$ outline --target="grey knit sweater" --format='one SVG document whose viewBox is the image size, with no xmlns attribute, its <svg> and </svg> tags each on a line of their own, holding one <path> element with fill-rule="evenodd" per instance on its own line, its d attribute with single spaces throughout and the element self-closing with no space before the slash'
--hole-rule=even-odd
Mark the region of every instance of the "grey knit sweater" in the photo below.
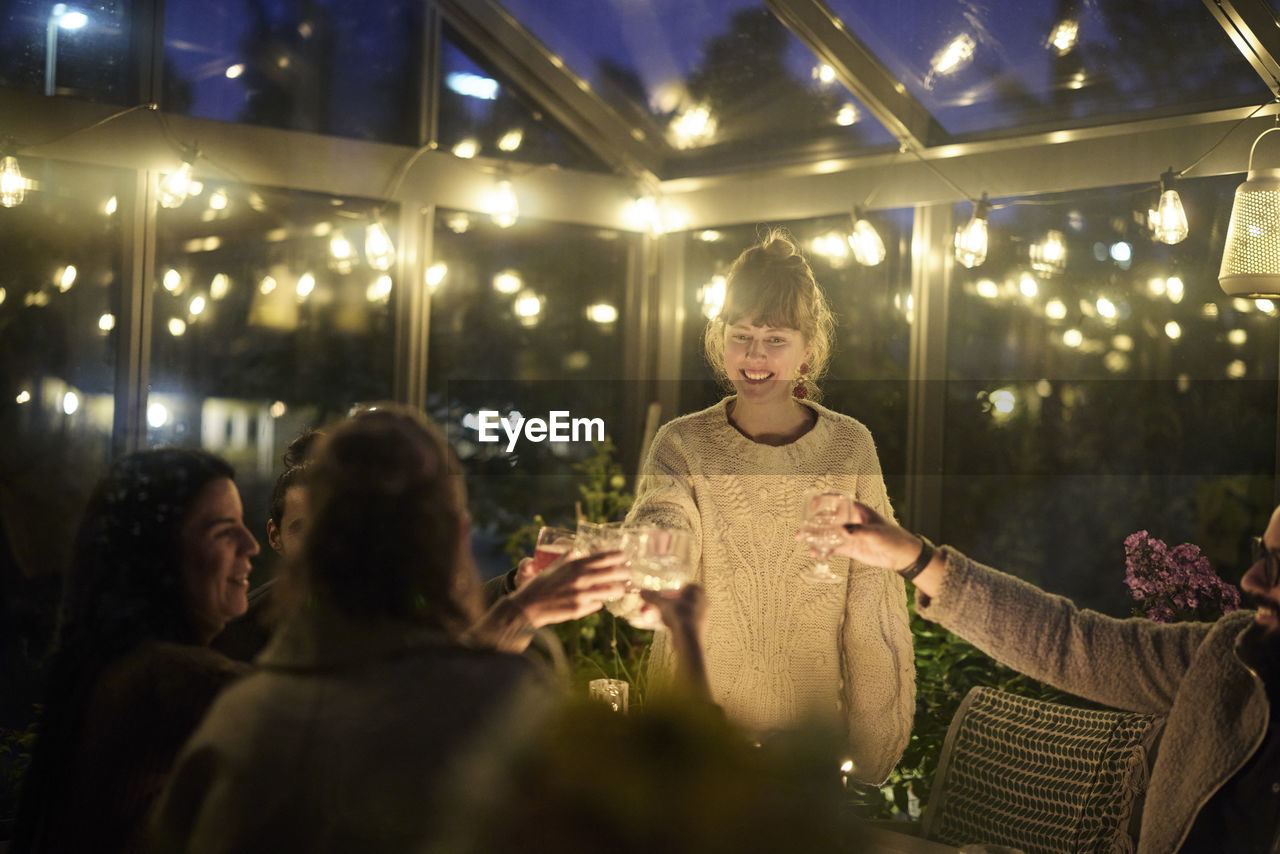
<svg viewBox="0 0 1280 854">
<path fill-rule="evenodd" d="M 834 559 L 831 568 L 848 576 L 841 584 L 816 584 L 803 579 L 800 572 L 813 564 L 807 549 L 795 542 L 805 490 L 818 486 L 847 492 L 892 519 L 873 439 L 862 423 L 812 403 L 818 417 L 815 426 L 797 441 L 778 447 L 751 442 L 730 424 L 725 410 L 729 398 L 703 411 L 672 420 L 655 435 L 629 520 L 691 530 L 697 545 L 697 581 L 707 589 L 709 623 L 705 636 L 706 658 L 714 698 L 734 720 L 759 733 L 781 728 L 806 718 L 827 718 L 849 728 L 855 778 L 876 784 L 887 776 L 908 742 L 914 711 L 914 661 L 903 582 L 893 573 Z M 656 635 L 650 674 L 659 677 L 675 667 L 665 632 Z"/>
<path fill-rule="evenodd" d="M 1236 773 L 1263 741 L 1270 712 L 1262 682 L 1235 653 L 1237 640 L 1253 619 L 1253 611 L 1235 612 L 1213 623 L 1158 624 L 1141 617 L 1123 620 L 1076 608 L 1069 600 L 1042 591 L 1025 582 L 982 565 L 949 548 L 945 550 L 948 572 L 937 597 L 917 597 L 918 613 L 937 622 L 1010 667 L 1069 692 L 1117 708 L 1169 716 L 1149 783 L 1138 845 L 1138 854 L 1160 854 L 1178 851 L 1200 809 L 1219 788 Z"/>
</svg>

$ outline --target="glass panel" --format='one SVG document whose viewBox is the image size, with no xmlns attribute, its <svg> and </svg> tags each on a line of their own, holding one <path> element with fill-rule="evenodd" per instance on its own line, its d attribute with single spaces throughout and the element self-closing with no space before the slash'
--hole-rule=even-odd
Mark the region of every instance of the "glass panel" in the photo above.
<svg viewBox="0 0 1280 854">
<path fill-rule="evenodd" d="M 482 156 L 525 163 L 549 164 L 594 171 L 609 171 L 608 167 L 567 132 L 542 112 L 514 85 L 486 68 L 484 61 L 464 50 L 460 38 L 446 27 L 442 40 L 439 127 L 440 147 L 464 158 Z"/>
<path fill-rule="evenodd" d="M 603 3 L 581 0 L 549 4 L 535 0 L 499 0 L 511 14 L 622 115 L 645 129 L 651 138 L 665 138 L 684 160 L 697 160 L 698 169 L 727 168 L 724 157 L 759 157 L 762 152 L 780 153 L 804 144 L 826 143 L 819 156 L 893 143 L 892 137 L 851 93 L 831 78 L 811 52 L 757 0 L 721 2 L 666 0 L 639 4 Z"/>
<path fill-rule="evenodd" d="M 416 145 L 418 141 L 420 87 L 424 37 L 423 4 L 412 0 L 383 0 L 377 3 L 350 3 L 337 0 L 286 0 L 270 3 L 239 0 L 210 4 L 201 0 L 168 0 L 164 14 L 166 75 L 175 79 L 167 88 L 165 109 L 200 117 L 351 137 Z"/>
<path fill-rule="evenodd" d="M 1100 122 L 1104 117 L 1165 108 L 1185 112 L 1268 101 L 1268 90 L 1200 0 L 1028 0 L 1013 7 L 956 0 L 917 0 L 888 4 L 830 0 L 831 8 L 949 132 L 965 133 L 1051 122 Z"/>
<path fill-rule="evenodd" d="M 490 432 L 501 441 L 483 442 L 478 420 L 482 411 L 548 420 L 551 412 L 564 411 L 570 419 L 601 419 L 602 428 L 592 428 L 590 439 L 603 433 L 634 459 L 639 439 L 627 425 L 624 410 L 628 398 L 640 395 L 625 382 L 623 360 L 628 272 L 640 240 L 638 235 L 523 219 L 506 230 L 473 213 L 438 211 L 435 238 L 428 366 L 428 412 L 446 427 L 468 475 L 475 553 L 487 575 L 505 571 L 513 565 L 500 551 L 508 535 L 540 514 L 549 523 L 573 526 L 582 474 L 576 467 L 594 453 L 585 425 L 565 442 L 520 438 L 513 447 L 501 428 Z"/>
<path fill-rule="evenodd" d="M 3 32 L 0 36 L 0 87 L 41 93 L 70 95 L 80 99 L 121 104 L 131 102 L 131 3 L 126 0 L 95 0 L 91 3 L 55 3 L 43 0 L 11 0 L 5 7 Z"/>
<path fill-rule="evenodd" d="M 320 426 L 359 403 L 391 398 L 393 370 L 393 272 L 382 269 L 394 260 L 365 252 L 365 238 L 376 202 L 293 191 L 210 182 L 179 207 L 159 211 L 150 392 L 147 407 L 147 444 L 197 446 L 223 456 L 235 466 L 250 526 L 261 535 L 271 486 L 283 449 L 303 428 Z M 397 233 L 394 220 L 383 220 L 391 236 Z"/>
<path fill-rule="evenodd" d="M 1235 300 L 1224 295 L 1216 282 L 1226 224 L 1239 176 L 1185 181 L 1180 192 L 1191 225 L 1189 237 L 1173 247 L 1151 240 L 1145 211 L 1155 200 L 1154 189 L 1123 187 L 1070 195 L 992 211 L 987 262 L 971 271 L 956 267 L 950 313 L 942 536 L 977 558 L 1022 575 L 1087 606 L 1124 616 L 1133 605 L 1124 586 L 1124 538 L 1143 528 L 1172 545 L 1188 541 L 1200 545 L 1226 580 L 1235 583 L 1247 562 L 1247 537 L 1264 529 L 1272 505 L 1277 407 L 1277 308 L 1271 302 Z M 969 217 L 968 204 L 957 206 L 957 217 Z"/>
<path fill-rule="evenodd" d="M 886 256 L 878 266 L 863 266 L 854 260 L 848 242 L 853 220 L 846 215 L 784 223 L 806 255 L 837 319 L 836 338 L 826 379 L 820 383 L 823 405 L 856 418 L 872 430 L 890 497 L 900 515 L 905 492 L 908 356 L 912 312 L 910 250 L 913 215 L 910 209 L 876 211 L 868 216 L 885 244 Z M 704 355 L 704 333 L 707 314 L 715 304 L 717 281 L 742 251 L 760 240 L 755 225 L 697 231 L 687 235 L 685 270 L 685 324 L 682 343 L 681 413 L 698 411 L 724 396 Z"/>
<path fill-rule="evenodd" d="M 71 544 L 89 493 L 110 459 L 114 412 L 116 353 L 123 278 L 121 222 L 115 208 L 132 185 L 130 173 L 22 157 L 18 165 L 30 184 L 21 204 L 0 208 L 0 346 L 0 567 L 7 589 L 4 618 L 25 655 L 8 658 L 15 687 L 32 676 L 52 632 L 58 579 L 70 560 Z M 0 713 L 28 715 L 30 695 L 16 690 L 10 703 L 0 703 Z"/>
</svg>

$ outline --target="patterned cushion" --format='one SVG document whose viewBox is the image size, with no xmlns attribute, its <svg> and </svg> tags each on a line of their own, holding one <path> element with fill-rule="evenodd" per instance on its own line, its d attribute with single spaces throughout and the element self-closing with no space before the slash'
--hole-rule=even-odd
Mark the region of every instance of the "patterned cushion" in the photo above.
<svg viewBox="0 0 1280 854">
<path fill-rule="evenodd" d="M 951 844 L 992 843 L 1014 846 L 1025 852 L 1131 852 L 1135 847 L 1128 830 L 1134 804 L 1147 786 L 1148 755 L 1164 719 L 1154 715 L 1073 708 L 979 687 L 971 690 L 954 717 L 946 739 L 924 823 L 926 837 Z"/>
</svg>

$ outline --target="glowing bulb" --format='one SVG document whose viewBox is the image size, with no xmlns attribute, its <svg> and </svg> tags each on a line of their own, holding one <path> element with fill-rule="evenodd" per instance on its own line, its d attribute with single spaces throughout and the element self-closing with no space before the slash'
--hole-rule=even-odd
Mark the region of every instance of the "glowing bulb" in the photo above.
<svg viewBox="0 0 1280 854">
<path fill-rule="evenodd" d="M 1038 295 L 1038 284 L 1034 278 L 1029 274 L 1023 274 L 1019 282 L 1019 289 L 1022 294 L 1029 298 L 1033 298 Z"/>
<path fill-rule="evenodd" d="M 181 290 L 182 284 L 182 278 L 180 273 L 174 268 L 169 268 L 164 274 L 162 278 L 162 285 L 168 292 L 176 294 Z"/>
<path fill-rule="evenodd" d="M 64 293 L 70 289 L 76 280 L 77 274 L 77 268 L 73 265 L 68 265 L 63 268 L 58 277 L 57 284 L 60 291 Z"/>
<path fill-rule="evenodd" d="M 24 200 L 28 182 L 21 173 L 16 158 L 9 155 L 0 160 L 0 206 L 13 207 L 19 204 Z"/>
<path fill-rule="evenodd" d="M 1129 352 L 1133 350 L 1134 346 L 1134 342 L 1132 337 L 1124 334 L 1120 334 L 1113 337 L 1112 341 L 1112 345 L 1116 350 L 1124 352 Z"/>
<path fill-rule="evenodd" d="M 1067 313 L 1067 309 L 1064 303 L 1059 299 L 1054 298 L 1045 304 L 1045 313 L 1047 317 L 1057 320 L 1065 319 Z"/>
<path fill-rule="evenodd" d="M 1016 404 L 1016 397 L 1012 389 L 1002 388 L 994 391 L 988 396 L 992 409 L 993 416 L 1000 418 L 1005 418 L 1012 414 Z"/>
<path fill-rule="evenodd" d="M 224 210 L 227 208 L 229 201 L 228 195 L 224 189 L 219 189 L 210 194 L 209 201 L 209 208 L 213 210 Z"/>
<path fill-rule="evenodd" d="M 703 314 L 709 319 L 714 319 L 719 316 L 724 304 L 726 293 L 726 280 L 724 276 L 716 275 L 700 289 L 698 297 L 702 307 Z"/>
<path fill-rule="evenodd" d="M 977 295 L 985 299 L 996 299 L 999 295 L 999 286 L 993 281 L 989 279 L 982 279 L 975 284 L 975 291 Z"/>
<path fill-rule="evenodd" d="M 425 277 L 428 288 L 431 293 L 435 292 L 443 281 L 448 272 L 448 268 L 446 262 L 435 262 L 426 271 Z"/>
<path fill-rule="evenodd" d="M 608 303 L 597 303 L 587 307 L 586 314 L 589 320 L 598 324 L 603 325 L 614 323 L 618 317 L 618 311 L 616 307 Z"/>
<path fill-rule="evenodd" d="M 1099 316 L 1108 319 L 1114 319 L 1117 315 L 1117 308 L 1110 300 L 1104 297 L 1099 297 L 1096 302 L 1096 308 Z"/>
<path fill-rule="evenodd" d="M 88 22 L 88 16 L 84 13 L 80 11 L 66 11 L 65 4 L 56 4 L 53 10 L 54 14 L 58 19 L 59 26 L 65 29 L 71 30 L 83 28 Z M 59 10 L 63 10 L 60 14 Z"/>
<path fill-rule="evenodd" d="M 513 308 L 516 315 L 521 318 L 533 318 L 538 316 L 542 312 L 543 299 L 535 293 L 527 292 L 516 298 Z"/>
<path fill-rule="evenodd" d="M 175 172 L 167 174 L 160 180 L 158 189 L 160 205 L 165 208 L 175 208 L 181 205 L 192 193 L 192 178 L 193 168 L 191 163 L 184 161 L 180 168 Z"/>
<path fill-rule="evenodd" d="M 490 196 L 489 211 L 493 222 L 502 228 L 509 228 L 517 222 L 519 211 L 519 203 L 509 180 L 500 180 Z"/>
<path fill-rule="evenodd" d="M 1049 45 L 1054 48 L 1059 56 L 1063 56 L 1070 52 L 1076 45 L 1078 33 L 1078 23 L 1073 20 L 1067 19 L 1057 23 L 1048 40 Z"/>
<path fill-rule="evenodd" d="M 197 295 L 191 299 L 188 308 L 188 313 L 192 316 L 198 316 L 206 309 L 206 301 L 204 297 Z"/>
<path fill-rule="evenodd" d="M 847 241 L 853 253 L 856 262 L 865 266 L 876 266 L 883 262 L 886 256 L 886 251 L 883 241 L 874 225 L 864 218 L 858 218 L 853 226 L 852 233 L 848 236 Z"/>
<path fill-rule="evenodd" d="M 1063 343 L 1068 347 L 1073 348 L 1079 348 L 1083 342 L 1083 335 L 1079 329 L 1072 328 L 1065 331 L 1062 336 Z"/>
<path fill-rule="evenodd" d="M 154 429 L 158 429 L 164 426 L 169 420 L 169 413 L 166 407 L 160 402 L 151 402 L 148 406 L 146 414 L 148 425 Z"/>
<path fill-rule="evenodd" d="M 260 280 L 259 289 L 260 293 L 265 296 L 270 294 L 277 288 L 277 283 L 273 276 L 267 275 Z"/>
<path fill-rule="evenodd" d="M 272 403 L 269 409 L 269 413 L 272 418 L 279 418 L 286 414 L 287 410 L 287 406 L 283 401 L 277 400 Z"/>
<path fill-rule="evenodd" d="M 113 314 L 109 313 L 103 313 L 98 320 L 98 329 L 104 332 L 108 332 L 115 328 L 115 318 Z"/>
<path fill-rule="evenodd" d="M 170 334 L 174 337 L 180 337 L 185 334 L 187 327 L 186 322 L 179 318 L 171 318 L 168 322 L 167 327 Z"/>
<path fill-rule="evenodd" d="M 477 154 L 479 150 L 479 145 L 477 141 L 473 139 L 464 139 L 453 146 L 452 153 L 459 158 L 468 159 L 474 158 Z"/>
<path fill-rule="evenodd" d="M 79 397 L 74 391 L 68 391 L 63 395 L 62 408 L 66 415 L 74 414 L 79 409 L 80 401 Z"/>
<path fill-rule="evenodd" d="M 309 272 L 304 272 L 298 279 L 295 287 L 295 291 L 299 300 L 304 300 L 314 291 L 316 284 L 315 276 Z"/>
<path fill-rule="evenodd" d="M 1153 278 L 1148 281 L 1148 291 L 1153 296 L 1160 296 L 1165 294 L 1167 289 L 1167 283 L 1164 278 Z"/>
<path fill-rule="evenodd" d="M 1181 337 L 1182 331 L 1180 325 L 1175 321 L 1170 321 L 1165 324 L 1164 329 L 1166 336 L 1172 340 L 1175 340 Z"/>
<path fill-rule="evenodd" d="M 493 282 L 493 286 L 496 291 L 503 294 L 514 294 L 521 290 L 523 286 L 522 280 L 518 273 L 512 270 L 507 270 L 501 272 L 494 277 Z"/>
<path fill-rule="evenodd" d="M 972 36 L 962 32 L 935 54 L 931 61 L 933 73 L 939 75 L 945 75 L 960 69 L 972 59 L 976 43 Z"/>
<path fill-rule="evenodd" d="M 1256 299 L 1255 304 L 1259 311 L 1269 314 L 1274 314 L 1276 311 L 1276 305 L 1271 299 Z"/>
<path fill-rule="evenodd" d="M 983 199 L 975 203 L 973 215 L 966 225 L 957 230 L 955 237 L 955 256 L 957 261 L 965 267 L 971 269 L 980 265 L 985 261 L 988 249 L 988 228 L 986 211 L 989 207 L 984 195 Z"/>
<path fill-rule="evenodd" d="M 379 220 L 375 220 L 366 227 L 365 248 L 366 259 L 370 267 L 379 271 L 389 270 L 395 261 L 395 247 L 385 226 Z"/>
<path fill-rule="evenodd" d="M 1227 339 L 1230 344 L 1238 346 L 1243 345 L 1247 340 L 1247 332 L 1243 329 L 1232 329 L 1227 334 Z"/>
<path fill-rule="evenodd" d="M 30 392 L 24 388 L 18 394 L 15 399 L 16 403 L 20 405 L 30 402 L 31 397 Z"/>
<path fill-rule="evenodd" d="M 856 106 L 850 103 L 846 103 L 841 106 L 836 115 L 835 121 L 838 126 L 850 126 L 854 124 L 858 121 L 859 115 Z"/>
<path fill-rule="evenodd" d="M 1201 315 L 1207 319 L 1217 318 L 1219 315 L 1219 308 L 1217 304 L 1212 302 L 1202 304 L 1201 309 Z"/>
<path fill-rule="evenodd" d="M 1153 221 L 1154 235 L 1158 241 L 1168 244 L 1177 244 L 1187 237 L 1189 230 L 1187 218 L 1179 194 L 1176 189 L 1177 174 L 1171 169 L 1161 175 L 1161 194 Z"/>
<path fill-rule="evenodd" d="M 1247 372 L 1247 365 L 1241 360 L 1237 359 L 1228 364 L 1226 372 L 1229 378 L 1238 379 L 1243 378 Z"/>
<path fill-rule="evenodd" d="M 117 197 L 113 195 L 106 202 L 104 206 L 104 213 L 109 216 L 113 215 L 118 210 L 118 202 Z"/>
<path fill-rule="evenodd" d="M 1043 242 L 1035 244 L 1031 247 L 1030 253 L 1033 267 L 1038 271 L 1044 273 L 1058 273 L 1065 267 L 1066 247 L 1062 232 L 1057 230 L 1049 230 Z"/>
<path fill-rule="evenodd" d="M 235 79 L 241 76 L 245 72 L 245 67 L 243 63 L 236 63 L 227 67 L 224 73 L 227 79 Z"/>
<path fill-rule="evenodd" d="M 4 303 L 7 296 L 7 292 L 5 288 L 0 287 L 0 306 Z"/>
<path fill-rule="evenodd" d="M 517 128 L 507 131 L 498 141 L 497 145 L 500 150 L 506 152 L 513 152 L 520 148 L 523 141 L 523 131 Z"/>
<path fill-rule="evenodd" d="M 226 274 L 220 273 L 214 276 L 210 284 L 210 297 L 215 300 L 220 300 L 226 296 L 229 291 L 230 282 L 229 278 Z"/>
<path fill-rule="evenodd" d="M 713 138 L 717 124 L 708 106 L 696 105 L 685 109 L 674 118 L 670 125 L 675 144 L 678 148 L 687 149 L 708 142 Z"/>
<path fill-rule="evenodd" d="M 1109 252 L 1111 258 L 1118 263 L 1128 263 L 1131 259 L 1131 246 L 1126 242 L 1120 241 L 1111 245 Z"/>
<path fill-rule="evenodd" d="M 1167 279 L 1166 284 L 1166 293 L 1171 302 L 1176 304 L 1181 302 L 1185 294 L 1185 287 L 1180 277 L 1172 276 Z"/>
<path fill-rule="evenodd" d="M 383 274 L 373 281 L 366 290 L 366 300 L 372 303 L 383 302 L 389 299 L 393 286 L 391 276 Z"/>
</svg>

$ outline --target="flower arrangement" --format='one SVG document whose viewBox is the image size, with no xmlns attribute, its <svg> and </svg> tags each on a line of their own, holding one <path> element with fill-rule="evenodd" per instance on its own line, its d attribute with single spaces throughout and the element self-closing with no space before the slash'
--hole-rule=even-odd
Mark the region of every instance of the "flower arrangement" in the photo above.
<svg viewBox="0 0 1280 854">
<path fill-rule="evenodd" d="M 1185 543 L 1171 548 L 1163 541 L 1142 530 L 1129 535 L 1124 542 L 1126 561 L 1125 582 L 1133 598 L 1139 602 L 1134 613 L 1159 622 L 1169 622 L 1189 620 L 1211 621 L 1240 608 L 1240 591 L 1220 578 L 1196 545 Z"/>
</svg>

